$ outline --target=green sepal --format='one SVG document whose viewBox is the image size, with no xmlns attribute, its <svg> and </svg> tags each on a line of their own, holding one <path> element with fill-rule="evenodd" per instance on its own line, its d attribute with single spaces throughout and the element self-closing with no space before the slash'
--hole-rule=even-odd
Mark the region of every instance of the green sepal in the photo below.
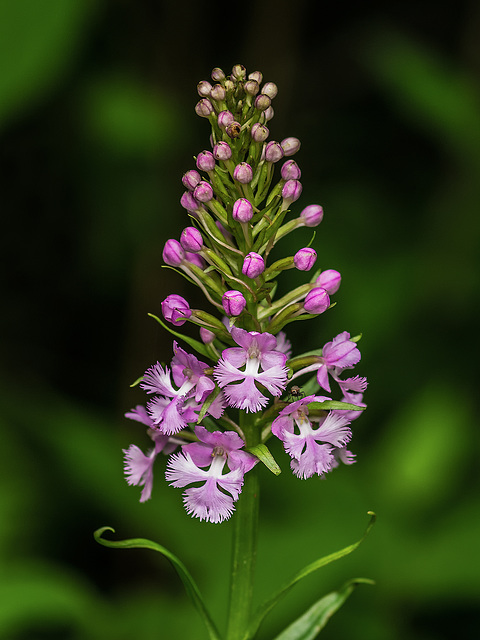
<svg viewBox="0 0 480 640">
<path fill-rule="evenodd" d="M 323 597 L 314 604 L 301 616 L 276 637 L 274 640 L 314 640 L 325 626 L 334 613 L 336 613 L 359 584 L 376 584 L 372 580 L 364 578 L 357 578 L 345 583 L 338 591 L 334 591 Z"/>
<path fill-rule="evenodd" d="M 359 342 L 362 337 L 363 334 L 361 333 L 356 336 L 351 338 L 350 337 L 350 341 L 355 342 L 355 343 Z"/>
<path fill-rule="evenodd" d="M 131 384 L 129 386 L 132 388 L 136 386 L 142 381 L 144 376 L 143 375 L 138 378 Z"/>
<path fill-rule="evenodd" d="M 112 527 L 105 526 L 98 529 L 94 532 L 94 537 L 96 541 L 102 545 L 110 548 L 125 549 L 142 548 L 156 551 L 168 559 L 173 566 L 183 583 L 185 590 L 202 618 L 209 635 L 210 640 L 221 640 L 221 637 L 207 609 L 202 596 L 196 584 L 191 575 L 185 566 L 175 555 L 165 548 L 157 543 L 143 538 L 137 538 L 115 541 L 105 540 L 102 536 L 105 531 L 116 532 Z"/>
<path fill-rule="evenodd" d="M 270 471 L 277 476 L 281 473 L 281 469 L 266 445 L 264 444 L 259 444 L 245 449 L 250 453 L 251 453 L 261 461 L 267 468 Z"/>
<path fill-rule="evenodd" d="M 149 313 L 147 314 L 158 322 L 161 326 L 172 334 L 185 342 L 199 353 L 207 358 L 211 359 L 210 355 L 206 349 L 204 344 L 197 340 L 188 336 L 186 336 L 174 330 L 169 327 L 158 317 L 153 314 Z"/>
<path fill-rule="evenodd" d="M 361 407 L 354 404 L 338 401 L 328 400 L 321 402 L 313 402 L 308 404 L 309 411 L 312 410 L 314 411 L 319 410 L 348 410 L 363 411 L 365 407 Z"/>
<path fill-rule="evenodd" d="M 261 605 L 254 614 L 250 625 L 242 640 L 252 640 L 255 636 L 261 623 L 266 616 L 285 595 L 301 580 L 324 566 L 342 558 L 348 555 L 358 548 L 369 533 L 375 522 L 376 516 L 373 512 L 369 511 L 370 519 L 369 523 L 362 538 L 356 542 L 336 552 L 330 554 L 319 559 L 308 565 L 297 573 L 286 583 L 270 598 Z"/>
</svg>

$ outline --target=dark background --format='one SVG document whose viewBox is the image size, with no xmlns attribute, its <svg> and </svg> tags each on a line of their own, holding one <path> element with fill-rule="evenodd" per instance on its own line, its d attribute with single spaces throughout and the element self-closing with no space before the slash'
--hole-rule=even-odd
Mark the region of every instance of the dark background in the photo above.
<svg viewBox="0 0 480 640">
<path fill-rule="evenodd" d="M 177 553 L 191 569 L 220 625 L 224 623 L 231 526 L 199 523 L 183 513 L 180 491 L 167 487 L 158 464 L 153 500 L 140 506 L 138 488 L 129 488 L 122 477 L 122 450 L 132 442 L 147 447 L 144 430 L 122 418 L 124 412 L 145 398 L 140 390 L 128 387 L 152 362 L 171 358 L 171 338 L 148 317 L 168 293 L 181 293 L 196 306 L 208 307 L 186 282 L 162 269 L 161 250 L 167 237 L 177 237 L 188 221 L 180 204 L 182 174 L 193 166 L 193 156 L 208 146 L 208 124 L 195 115 L 196 83 L 218 65 L 228 72 L 237 61 L 278 84 L 271 138 L 300 137 L 303 193 L 293 212 L 311 203 L 322 203 L 326 214 L 314 241 L 320 267 L 338 269 L 344 277 L 335 308 L 315 321 L 293 325 L 289 335 L 297 353 L 320 346 L 342 330 L 363 334 L 358 374 L 369 376 L 368 410 L 354 425 L 353 449 L 358 464 L 337 470 L 326 479 L 294 479 L 280 446 L 274 452 L 285 473 L 276 479 L 263 470 L 258 599 L 302 566 L 361 537 L 370 508 L 379 514 L 376 528 L 356 553 L 303 581 L 267 619 L 260 637 L 271 638 L 324 593 L 359 575 L 376 579 L 376 587 L 361 586 L 324 630 L 323 638 L 369 638 L 375 640 L 474 638 L 478 629 L 480 509 L 478 493 L 478 357 L 480 165 L 480 6 L 476 1 L 336 3 L 275 0 L 251 3 L 55 0 L 1 0 L 0 5 L 0 205 L 2 213 L 1 411 L 0 560 L 0 638 L 9 640 L 206 638 L 202 627 L 168 562 L 148 551 L 109 551 L 93 542 L 92 530 L 107 523 L 122 537 L 149 536 Z M 292 236 L 296 249 L 309 242 L 311 234 L 303 230 Z M 303 274 L 288 272 L 284 288 L 302 283 Z"/>
</svg>

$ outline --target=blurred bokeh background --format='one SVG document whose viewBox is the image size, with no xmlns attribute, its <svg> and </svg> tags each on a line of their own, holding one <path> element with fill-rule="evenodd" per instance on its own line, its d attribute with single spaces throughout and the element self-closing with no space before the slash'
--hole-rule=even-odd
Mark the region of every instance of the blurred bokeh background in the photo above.
<svg viewBox="0 0 480 640">
<path fill-rule="evenodd" d="M 218 65 L 228 72 L 237 61 L 278 84 L 272 140 L 294 135 L 303 141 L 298 156 L 304 189 L 296 211 L 311 203 L 323 204 L 326 216 L 314 239 L 321 267 L 339 269 L 344 277 L 335 308 L 315 321 L 293 325 L 289 335 L 297 352 L 319 346 L 342 330 L 363 334 L 358 374 L 369 376 L 368 411 L 354 423 L 355 466 L 338 469 L 324 480 L 299 481 L 292 476 L 280 446 L 274 452 L 285 473 L 275 479 L 264 469 L 258 581 L 259 600 L 304 564 L 359 539 L 366 525 L 368 508 L 377 511 L 378 523 L 359 551 L 300 583 L 263 624 L 261 638 L 267 640 L 326 592 L 359 575 L 375 579 L 377 586 L 361 586 L 323 631 L 324 640 L 346 638 L 437 640 L 478 637 L 480 592 L 480 506 L 478 468 L 478 361 L 480 166 L 480 5 L 474 0 L 338 3 L 278 0 L 236 3 L 145 0 L 0 0 L 0 137 L 2 241 L 0 539 L 0 638 L 8 640 L 205 639 L 205 633 L 168 561 L 149 551 L 114 551 L 95 544 L 91 533 L 101 525 L 113 525 L 119 537 L 140 536 L 154 538 L 180 556 L 191 569 L 221 626 L 224 622 L 231 525 L 204 525 L 184 515 L 180 492 L 167 486 L 158 467 L 153 500 L 141 506 L 138 488 L 128 487 L 123 478 L 121 449 L 132 443 L 148 446 L 143 428 L 124 419 L 122 414 L 145 397 L 130 385 L 153 361 L 170 359 L 172 339 L 146 315 L 159 312 L 160 301 L 169 293 L 181 293 L 200 306 L 202 300 L 178 277 L 160 268 L 164 240 L 178 236 L 187 219 L 179 203 L 182 173 L 193 167 L 193 155 L 208 147 L 208 123 L 195 116 L 196 84 Z M 311 236 L 299 231 L 293 240 L 299 249 Z M 289 272 L 285 286 L 299 284 L 302 275 Z"/>
</svg>

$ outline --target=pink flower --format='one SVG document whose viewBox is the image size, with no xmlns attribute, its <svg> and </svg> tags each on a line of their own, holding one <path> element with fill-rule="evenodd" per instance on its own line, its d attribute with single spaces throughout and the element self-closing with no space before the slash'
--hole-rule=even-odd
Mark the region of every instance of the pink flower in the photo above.
<svg viewBox="0 0 480 640">
<path fill-rule="evenodd" d="M 240 346 L 225 349 L 220 360 L 214 369 L 214 374 L 219 386 L 223 389 L 229 405 L 250 412 L 257 412 L 268 403 L 268 399 L 258 388 L 255 383 L 262 384 L 273 396 L 279 396 L 286 387 L 287 380 L 286 355 L 276 350 L 277 342 L 276 337 L 268 333 L 249 332 L 233 326 L 231 333 L 233 339 Z"/>
<path fill-rule="evenodd" d="M 187 513 L 202 520 L 214 523 L 219 523 L 229 518 L 235 509 L 234 502 L 238 499 L 243 483 L 244 474 L 252 468 L 258 460 L 252 455 L 240 449 L 245 445 L 239 435 L 232 431 L 226 432 L 217 431 L 210 433 L 203 426 L 199 425 L 194 429 L 199 441 L 182 446 L 182 452 L 171 456 L 167 464 L 166 479 L 173 487 L 180 488 L 195 483 L 203 483 L 184 490 L 184 503 Z M 226 464 L 229 470 L 223 473 Z"/>
<path fill-rule="evenodd" d="M 348 426 L 349 422 L 344 416 L 329 412 L 326 417 L 317 418 L 319 425 L 315 428 L 309 417 L 308 404 L 312 402 L 324 400 L 324 397 L 309 396 L 292 403 L 287 406 L 272 423 L 272 433 L 283 441 L 285 450 L 292 457 L 291 468 L 297 477 L 305 479 L 315 475 L 324 475 L 338 464 L 335 457 L 335 451 L 344 447 L 351 437 L 351 431 Z"/>
</svg>

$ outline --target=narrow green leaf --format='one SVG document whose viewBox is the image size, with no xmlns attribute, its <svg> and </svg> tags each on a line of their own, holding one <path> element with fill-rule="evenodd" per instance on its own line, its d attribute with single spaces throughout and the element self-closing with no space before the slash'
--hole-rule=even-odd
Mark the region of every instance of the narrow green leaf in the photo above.
<svg viewBox="0 0 480 640">
<path fill-rule="evenodd" d="M 261 623 L 266 616 L 275 606 L 280 600 L 284 596 L 291 590 L 294 585 L 307 576 L 321 568 L 352 553 L 363 541 L 369 533 L 375 522 L 377 516 L 369 510 L 370 520 L 364 534 L 360 540 L 338 551 L 321 558 L 308 565 L 298 572 L 269 599 L 262 604 L 253 615 L 251 624 L 243 640 L 248 640 L 253 639 Z"/>
<path fill-rule="evenodd" d="M 94 532 L 94 537 L 96 541 L 104 546 L 111 548 L 123 549 L 142 548 L 153 550 L 158 552 L 168 559 L 172 564 L 183 583 L 187 594 L 200 614 L 207 629 L 211 640 L 221 640 L 221 637 L 215 625 L 208 612 L 200 592 L 195 582 L 183 563 L 172 553 L 162 546 L 155 542 L 142 538 L 138 538 L 115 541 L 106 540 L 102 536 L 105 531 L 116 532 L 113 528 L 106 526 L 100 528 Z"/>
<path fill-rule="evenodd" d="M 158 322 L 161 326 L 172 334 L 185 342 L 199 353 L 207 358 L 212 359 L 208 352 L 204 344 L 188 336 L 186 336 L 174 330 L 169 327 L 158 317 L 153 314 L 149 313 L 147 314 Z"/>
<path fill-rule="evenodd" d="M 246 450 L 256 456 L 274 475 L 278 475 L 281 473 L 281 469 L 266 445 L 264 444 L 260 444 L 252 447 L 248 447 Z"/>
<path fill-rule="evenodd" d="M 314 640 L 325 626 L 334 613 L 342 606 L 358 584 L 374 584 L 374 581 L 363 578 L 359 578 L 350 581 L 343 585 L 340 590 L 331 592 L 319 600 L 313 605 L 301 616 L 276 637 L 275 640 Z"/>
<path fill-rule="evenodd" d="M 363 411 L 366 407 L 361 407 L 354 404 L 339 401 L 335 401 L 327 400 L 329 401 L 317 402 L 313 402 L 308 404 L 309 410 L 348 410 Z"/>
</svg>

